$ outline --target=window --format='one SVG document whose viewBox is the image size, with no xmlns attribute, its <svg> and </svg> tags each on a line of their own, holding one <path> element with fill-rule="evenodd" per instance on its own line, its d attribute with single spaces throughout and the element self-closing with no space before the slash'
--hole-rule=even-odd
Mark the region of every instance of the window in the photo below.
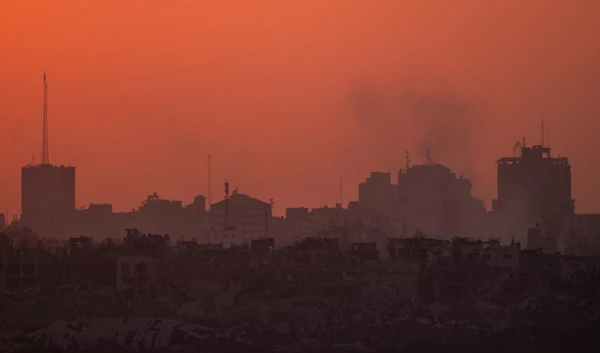
<svg viewBox="0 0 600 353">
<path fill-rule="evenodd" d="M 510 254 L 505 254 L 504 256 L 504 260 L 505 259 L 509 260 L 513 258 L 512 257 Z"/>
<path fill-rule="evenodd" d="M 130 272 L 129 263 L 123 263 L 122 266 L 122 273 L 123 277 L 128 277 L 130 276 Z"/>
</svg>

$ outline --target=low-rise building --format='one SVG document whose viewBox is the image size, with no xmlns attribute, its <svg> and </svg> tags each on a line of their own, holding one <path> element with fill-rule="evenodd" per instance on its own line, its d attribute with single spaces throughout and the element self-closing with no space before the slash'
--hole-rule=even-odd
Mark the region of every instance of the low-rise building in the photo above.
<svg viewBox="0 0 600 353">
<path fill-rule="evenodd" d="M 159 274 L 160 270 L 158 262 L 155 258 L 147 255 L 137 255 L 121 255 L 117 257 L 116 289 L 118 293 L 125 295 L 128 299 L 150 299 L 159 296 Z"/>
<path fill-rule="evenodd" d="M 490 267 L 503 268 L 513 270 L 518 270 L 520 267 L 521 251 L 521 247 L 519 243 L 516 243 L 508 245 L 503 245 L 489 246 L 483 250 L 483 258 L 486 265 Z"/>
</svg>

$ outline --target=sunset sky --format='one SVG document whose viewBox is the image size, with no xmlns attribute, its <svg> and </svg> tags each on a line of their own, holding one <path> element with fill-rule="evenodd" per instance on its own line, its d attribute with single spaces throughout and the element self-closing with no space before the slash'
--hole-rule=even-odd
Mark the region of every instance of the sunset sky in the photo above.
<svg viewBox="0 0 600 353">
<path fill-rule="evenodd" d="M 223 198 L 223 181 L 256 198 L 275 200 L 275 213 L 282 214 L 285 207 L 334 205 L 339 192 L 339 178 L 343 177 L 345 201 L 357 199 L 357 185 L 372 171 L 396 171 L 405 165 L 404 151 L 410 150 L 412 163 L 423 163 L 428 149 L 434 159 L 473 179 L 474 193 L 488 204 L 496 195 L 496 158 L 511 156 L 514 143 L 526 135 L 530 144 L 540 142 L 540 123 L 543 118 L 554 155 L 568 156 L 572 162 L 573 189 L 577 212 L 600 212 L 600 48 L 599 1 L 529 0 L 488 1 L 320 0 L 225 1 L 181 0 L 73 0 L 67 1 L 1 0 L 0 9 L 0 209 L 20 214 L 20 167 L 40 158 L 43 70 L 49 74 L 50 151 L 52 162 L 77 166 L 77 205 L 110 202 L 118 212 L 136 208 L 153 191 L 165 198 L 190 202 L 196 194 L 207 194 L 207 154 L 212 156 L 212 200 Z"/>
</svg>

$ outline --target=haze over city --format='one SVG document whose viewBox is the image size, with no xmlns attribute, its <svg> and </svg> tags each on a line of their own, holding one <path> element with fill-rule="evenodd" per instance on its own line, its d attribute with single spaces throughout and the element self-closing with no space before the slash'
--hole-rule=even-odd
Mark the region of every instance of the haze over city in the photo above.
<svg viewBox="0 0 600 353">
<path fill-rule="evenodd" d="M 595 352 L 600 344 L 600 150 L 600 34 L 598 1 L 366 0 L 144 0 L 64 1 L 4 0 L 0 2 L 0 325 L 0 353 L 55 352 L 365 352 Z"/>
<path fill-rule="evenodd" d="M 4 133 L 0 143 L 2 204 L 12 215 L 20 211 L 20 167 L 41 156 L 41 72 L 49 71 L 50 152 L 53 164 L 77 165 L 77 207 L 94 202 L 111 202 L 117 210 L 132 210 L 153 191 L 167 198 L 189 202 L 195 194 L 207 194 L 206 155 L 212 154 L 213 199 L 220 199 L 225 178 L 244 193 L 275 202 L 274 214 L 282 214 L 285 207 L 334 205 L 340 176 L 345 181 L 344 200 L 357 200 L 357 185 L 374 170 L 395 172 L 404 166 L 404 151 L 409 150 L 414 163 L 425 162 L 425 150 L 430 150 L 433 159 L 472 179 L 475 194 L 487 204 L 496 196 L 496 159 L 511 155 L 513 144 L 524 136 L 537 144 L 541 120 L 546 121 L 547 141 L 555 154 L 568 156 L 573 166 L 573 194 L 578 212 L 599 212 L 600 189 L 597 185 L 599 157 L 593 152 L 600 147 L 596 134 L 600 125 L 600 49 L 596 19 L 600 6 L 597 1 L 417 2 L 391 1 L 259 1 L 237 2 L 160 1 L 45 2 L 8 0 L 0 3 L 0 128 Z"/>
</svg>

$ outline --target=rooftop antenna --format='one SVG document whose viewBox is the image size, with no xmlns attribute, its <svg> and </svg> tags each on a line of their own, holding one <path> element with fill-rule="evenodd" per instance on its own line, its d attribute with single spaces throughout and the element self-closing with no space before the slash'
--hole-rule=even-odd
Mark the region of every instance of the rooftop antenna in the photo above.
<svg viewBox="0 0 600 353">
<path fill-rule="evenodd" d="M 428 149 L 426 152 L 426 157 L 427 161 L 429 164 L 433 164 L 433 160 L 432 160 L 430 151 Z"/>
<path fill-rule="evenodd" d="M 544 147 L 545 143 L 545 129 L 544 122 L 542 119 L 541 124 L 541 146 Z"/>
<path fill-rule="evenodd" d="M 407 171 L 410 167 L 410 161 L 409 152 L 407 151 L 405 151 L 405 168 Z"/>
<path fill-rule="evenodd" d="M 44 71 L 43 82 L 44 86 L 43 99 L 43 136 L 42 157 L 41 164 L 45 165 L 49 165 L 49 158 L 48 153 L 49 155 L 48 138 L 48 118 L 47 114 L 48 108 L 48 86 L 47 82 L 46 71 Z"/>
<path fill-rule="evenodd" d="M 513 157 L 516 158 L 519 156 L 519 149 L 523 147 L 523 145 L 518 141 L 517 141 L 514 146 L 513 149 Z"/>
<path fill-rule="evenodd" d="M 340 176 L 340 181 L 339 190 L 340 194 L 339 198 L 341 207 L 343 208 L 343 180 Z"/>
<path fill-rule="evenodd" d="M 229 200 L 229 184 L 226 180 L 224 183 L 225 193 L 225 200 L 226 204 L 225 211 L 225 220 L 224 218 L 225 225 L 225 229 L 228 230 L 229 228 L 229 205 L 230 207 Z"/>
<path fill-rule="evenodd" d="M 208 204 L 208 208 L 210 211 L 211 203 L 212 203 L 211 200 L 211 157 L 209 153 L 207 160 L 208 180 L 208 188 L 207 192 Z"/>
<path fill-rule="evenodd" d="M 268 238 L 269 234 L 269 224 L 268 209 L 270 205 L 272 208 L 272 205 L 268 204 L 265 207 L 265 220 L 264 218 L 265 224 L 265 233 L 264 237 L 267 238 Z"/>
</svg>

